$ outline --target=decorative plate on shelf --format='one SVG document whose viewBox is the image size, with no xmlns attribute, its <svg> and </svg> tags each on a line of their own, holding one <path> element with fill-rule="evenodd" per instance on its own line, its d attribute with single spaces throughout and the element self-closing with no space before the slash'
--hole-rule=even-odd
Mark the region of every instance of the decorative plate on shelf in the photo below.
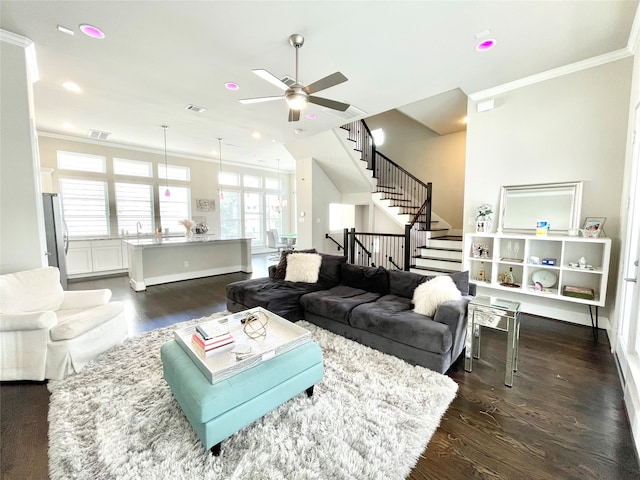
<svg viewBox="0 0 640 480">
<path fill-rule="evenodd" d="M 542 287 L 549 288 L 555 285 L 557 281 L 558 277 L 553 271 L 548 270 L 544 270 L 540 269 L 542 270 L 537 270 L 532 274 L 531 278 L 534 283 L 541 283 Z"/>
</svg>

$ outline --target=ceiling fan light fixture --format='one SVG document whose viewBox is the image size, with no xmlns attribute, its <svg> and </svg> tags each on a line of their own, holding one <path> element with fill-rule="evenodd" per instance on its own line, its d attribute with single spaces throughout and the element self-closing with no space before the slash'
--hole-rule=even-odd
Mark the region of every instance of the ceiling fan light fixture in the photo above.
<svg viewBox="0 0 640 480">
<path fill-rule="evenodd" d="M 295 110 L 302 110 L 307 107 L 308 102 L 307 95 L 303 93 L 297 92 L 286 93 L 286 101 L 290 109 Z"/>
</svg>

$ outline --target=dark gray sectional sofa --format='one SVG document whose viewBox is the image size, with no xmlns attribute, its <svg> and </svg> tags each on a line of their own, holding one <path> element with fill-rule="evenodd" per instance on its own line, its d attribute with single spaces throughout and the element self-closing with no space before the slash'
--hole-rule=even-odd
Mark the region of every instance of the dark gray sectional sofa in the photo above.
<svg viewBox="0 0 640 480">
<path fill-rule="evenodd" d="M 321 327 L 381 351 L 401 358 L 412 364 L 420 365 L 442 373 L 446 372 L 464 350 L 467 320 L 467 304 L 475 294 L 475 285 L 469 282 L 468 272 L 458 272 L 450 276 L 462 294 L 462 299 L 445 302 L 439 306 L 432 318 L 413 312 L 412 296 L 415 288 L 432 277 L 396 270 L 387 270 L 381 267 L 364 267 L 346 263 L 346 257 L 321 254 L 322 258 L 318 283 L 286 282 L 282 273 L 272 266 L 268 278 L 252 279 L 230 283 L 227 287 L 227 307 L 232 313 L 259 306 L 292 321 L 304 319 Z"/>
</svg>

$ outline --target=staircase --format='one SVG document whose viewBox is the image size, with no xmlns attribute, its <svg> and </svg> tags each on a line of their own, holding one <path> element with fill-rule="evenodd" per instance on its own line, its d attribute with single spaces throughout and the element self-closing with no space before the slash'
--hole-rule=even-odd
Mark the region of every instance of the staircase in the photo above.
<svg viewBox="0 0 640 480">
<path fill-rule="evenodd" d="M 384 210 L 394 212 L 399 223 L 405 226 L 405 235 L 404 270 L 427 275 L 439 275 L 462 270 L 462 237 L 449 236 L 449 225 L 432 214 L 432 184 L 423 182 L 377 150 L 370 131 L 363 119 L 342 126 L 348 133 L 348 140 L 354 142 L 353 150 L 360 152 L 360 160 L 366 163 L 366 169 L 371 171 L 375 185 L 372 197 L 375 204 Z"/>
</svg>

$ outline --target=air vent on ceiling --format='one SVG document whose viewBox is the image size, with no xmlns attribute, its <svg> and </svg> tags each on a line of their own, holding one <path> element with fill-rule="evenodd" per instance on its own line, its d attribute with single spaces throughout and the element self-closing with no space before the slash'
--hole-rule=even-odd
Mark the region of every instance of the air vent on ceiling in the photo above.
<svg viewBox="0 0 640 480">
<path fill-rule="evenodd" d="M 295 84 L 295 79 L 288 75 L 286 75 L 280 80 L 284 83 L 289 87 Z"/>
<path fill-rule="evenodd" d="M 205 111 L 206 109 L 206 108 L 198 106 L 191 104 L 190 104 L 185 107 L 188 110 L 193 111 L 197 113 L 201 113 Z"/>
<path fill-rule="evenodd" d="M 106 140 L 107 138 L 111 133 L 109 132 L 101 131 L 92 129 L 88 129 L 88 136 L 93 139 Z"/>
</svg>

